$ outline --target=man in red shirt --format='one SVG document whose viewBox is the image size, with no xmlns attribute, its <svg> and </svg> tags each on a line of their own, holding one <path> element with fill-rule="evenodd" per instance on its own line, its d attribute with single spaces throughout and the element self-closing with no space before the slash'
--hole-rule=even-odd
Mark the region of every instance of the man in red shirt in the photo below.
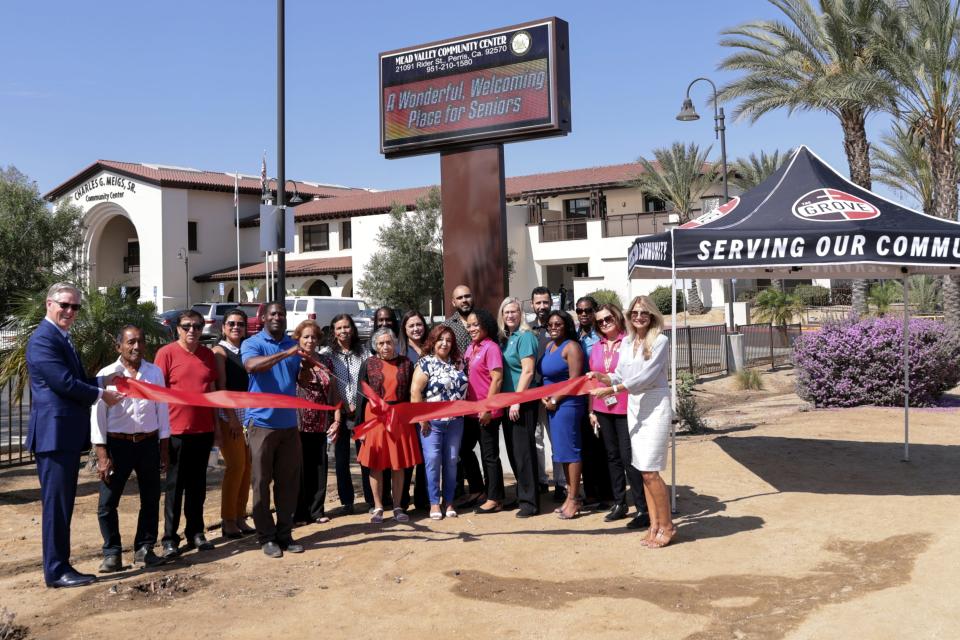
<svg viewBox="0 0 960 640">
<path fill-rule="evenodd" d="M 165 489 L 163 558 L 172 558 L 180 554 L 178 529 L 182 510 L 186 519 L 184 531 L 185 544 L 182 550 L 209 550 L 214 547 L 204 536 L 203 508 L 206 495 L 206 473 L 208 460 L 214 441 L 214 409 L 176 404 L 169 404 L 170 425 L 169 462 Z M 205 322 L 197 311 L 187 310 L 179 313 L 176 325 L 177 341 L 164 346 L 156 353 L 155 364 L 162 372 L 167 388 L 204 392 L 213 391 L 217 375 L 215 356 L 210 349 L 200 344 L 200 337 Z"/>
</svg>

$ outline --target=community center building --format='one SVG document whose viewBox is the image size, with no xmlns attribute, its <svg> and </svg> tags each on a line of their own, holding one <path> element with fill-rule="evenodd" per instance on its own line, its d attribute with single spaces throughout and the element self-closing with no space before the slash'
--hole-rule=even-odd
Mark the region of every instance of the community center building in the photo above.
<svg viewBox="0 0 960 640">
<path fill-rule="evenodd" d="M 98 160 L 44 195 L 49 202 L 68 201 L 83 209 L 85 226 L 83 257 L 91 284 L 102 287 L 119 284 L 141 299 L 154 301 L 162 312 L 202 301 L 265 300 L 268 266 L 260 249 L 259 210 L 263 194 L 261 177 L 161 165 Z M 614 289 L 624 300 L 669 282 L 661 280 L 630 280 L 627 275 L 627 253 L 635 237 L 662 231 L 677 221 L 664 203 L 630 184 L 643 170 L 639 163 L 622 164 L 506 178 L 508 244 L 516 270 L 510 280 L 510 293 L 524 301 L 537 284 L 557 291 L 562 283 L 573 299 L 599 289 Z M 380 191 L 287 179 L 287 202 L 296 195 L 304 201 L 295 207 L 295 245 L 286 258 L 286 288 L 310 295 L 352 296 L 371 256 L 378 250 L 376 238 L 395 203 L 414 211 L 416 200 L 429 192 L 430 187 Z M 708 307 L 725 303 L 721 280 L 700 280 L 701 297 Z M 704 198 L 694 216 L 720 205 L 720 184 Z M 274 197 L 277 183 L 269 179 L 267 189 Z"/>
</svg>

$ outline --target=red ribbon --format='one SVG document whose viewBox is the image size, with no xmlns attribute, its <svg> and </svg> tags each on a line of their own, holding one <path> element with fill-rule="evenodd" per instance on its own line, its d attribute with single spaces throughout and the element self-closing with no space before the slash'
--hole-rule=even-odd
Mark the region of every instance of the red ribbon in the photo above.
<svg viewBox="0 0 960 640">
<path fill-rule="evenodd" d="M 204 393 L 164 387 L 126 377 L 117 376 L 114 381 L 118 391 L 129 397 L 159 402 L 216 408 L 274 408 L 328 410 L 333 410 L 338 407 L 316 403 L 296 397 L 281 394 L 221 391 Z"/>
</svg>

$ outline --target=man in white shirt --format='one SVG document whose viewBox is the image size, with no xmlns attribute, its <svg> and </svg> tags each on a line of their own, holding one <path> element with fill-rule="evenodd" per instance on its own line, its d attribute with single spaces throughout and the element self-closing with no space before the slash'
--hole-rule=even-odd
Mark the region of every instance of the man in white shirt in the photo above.
<svg viewBox="0 0 960 640">
<path fill-rule="evenodd" d="M 153 551 L 158 535 L 160 491 L 160 476 L 167 468 L 170 425 L 167 404 L 126 397 L 113 407 L 100 400 L 92 407 L 91 424 L 91 442 L 95 446 L 98 474 L 101 481 L 99 495 L 98 518 L 103 541 L 103 561 L 99 569 L 102 574 L 122 570 L 121 553 L 122 549 L 117 510 L 125 485 L 132 472 L 136 472 L 140 498 L 140 507 L 134 545 L 134 564 L 150 566 L 163 562 Z M 121 329 L 117 338 L 118 360 L 100 371 L 101 377 L 116 374 L 165 387 L 163 375 L 158 367 L 143 359 L 146 345 L 143 330 L 129 324 Z"/>
</svg>

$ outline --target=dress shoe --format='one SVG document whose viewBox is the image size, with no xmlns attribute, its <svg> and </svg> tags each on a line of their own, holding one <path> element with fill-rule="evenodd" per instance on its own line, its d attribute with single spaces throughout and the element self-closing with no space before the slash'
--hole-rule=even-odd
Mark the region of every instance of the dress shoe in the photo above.
<svg viewBox="0 0 960 640">
<path fill-rule="evenodd" d="M 289 541 L 281 542 L 277 545 L 281 548 L 281 550 L 289 553 L 298 554 L 304 552 L 304 548 L 301 544 L 297 543 L 292 540 L 287 540 Z"/>
<path fill-rule="evenodd" d="M 159 565 L 164 563 L 164 559 L 156 555 L 151 547 L 145 546 L 136 550 L 134 557 L 134 564 L 149 567 Z"/>
<path fill-rule="evenodd" d="M 272 558 L 281 558 L 283 555 L 283 551 L 280 546 L 276 543 L 271 541 L 264 544 L 261 547 L 264 554 Z"/>
<path fill-rule="evenodd" d="M 524 508 L 520 508 L 515 515 L 515 517 L 523 519 L 532 517 L 533 516 L 538 515 L 538 511 L 532 509 Z"/>
<path fill-rule="evenodd" d="M 632 529 L 645 529 L 649 527 L 651 523 L 650 520 L 649 513 L 645 512 L 638 512 L 626 525 L 627 528 Z"/>
<path fill-rule="evenodd" d="M 341 512 L 342 515 L 354 515 L 355 511 L 354 505 L 351 502 L 351 504 L 342 505 Z"/>
<path fill-rule="evenodd" d="M 475 514 L 489 514 L 496 513 L 502 511 L 503 507 L 501 503 L 497 503 L 493 506 L 485 509 L 482 505 L 477 507 L 474 511 Z"/>
<path fill-rule="evenodd" d="M 208 541 L 203 533 L 196 533 L 184 546 L 184 550 L 196 549 L 199 551 L 207 551 L 212 550 L 215 548 L 214 544 Z"/>
<path fill-rule="evenodd" d="M 84 574 L 73 571 L 68 571 L 55 581 L 49 582 L 46 585 L 51 588 L 69 588 L 85 586 L 96 582 L 96 576 L 89 574 Z"/>
<path fill-rule="evenodd" d="M 171 559 L 176 557 L 180 555 L 180 551 L 177 544 L 171 541 L 166 541 L 162 543 L 162 548 L 163 550 L 161 556 L 165 559 Z"/>
<path fill-rule="evenodd" d="M 627 516 L 628 510 L 628 506 L 624 503 L 615 503 L 604 518 L 604 522 L 611 522 L 623 519 Z"/>
<path fill-rule="evenodd" d="M 561 504 L 565 502 L 567 497 L 567 490 L 560 486 L 555 486 L 553 494 L 553 502 L 557 504 Z"/>
<path fill-rule="evenodd" d="M 122 560 L 120 555 L 105 555 L 98 569 L 98 573 L 112 573 L 121 571 L 123 567 L 122 564 Z"/>
<path fill-rule="evenodd" d="M 546 483 L 538 483 L 538 489 L 540 494 L 547 493 L 549 490 L 549 485 Z"/>
</svg>

